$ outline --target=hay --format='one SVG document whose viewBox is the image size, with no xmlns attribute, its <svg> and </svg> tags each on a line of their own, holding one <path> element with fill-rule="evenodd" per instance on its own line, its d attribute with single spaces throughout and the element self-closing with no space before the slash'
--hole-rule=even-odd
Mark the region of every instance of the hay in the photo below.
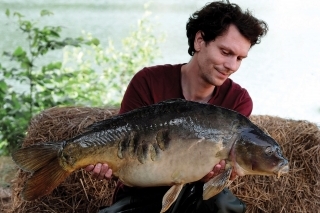
<svg viewBox="0 0 320 213">
<path fill-rule="evenodd" d="M 68 212 L 97 212 L 100 206 L 105 206 L 110 204 L 113 191 L 116 183 L 112 180 L 109 181 L 105 180 L 101 181 L 93 180 L 87 172 L 83 170 L 76 171 L 71 175 L 58 187 L 49 195 L 31 202 L 24 201 L 19 197 L 24 184 L 29 174 L 19 170 L 16 177 L 13 181 L 12 186 L 12 208 L 8 212 L 16 213 L 55 212 L 59 213 Z M 31 121 L 28 129 L 28 133 L 23 143 L 23 147 L 37 143 L 41 143 L 51 141 L 59 141 L 70 138 L 82 132 L 84 128 L 97 121 L 109 118 L 119 111 L 115 109 L 107 109 L 83 107 L 66 107 L 64 108 L 51 108 L 34 117 Z"/>
<path fill-rule="evenodd" d="M 246 202 L 249 213 L 264 212 L 319 212 L 320 198 L 320 132 L 318 126 L 306 121 L 297 121 L 268 116 L 252 116 L 251 120 L 265 130 L 280 143 L 283 148 L 285 156 L 289 159 L 291 169 L 288 175 L 282 176 L 279 180 L 273 177 L 255 176 L 247 176 L 239 178 L 229 187 L 235 194 Z M 20 193 L 24 183 L 29 175 L 19 169 L 17 176 L 13 181 L 12 190 L 12 207 L 8 212 L 97 212 L 99 206 L 104 206 L 110 204 L 114 185 L 113 181 L 101 181 L 92 180 L 88 173 L 82 170 L 75 172 L 71 176 L 49 195 L 32 202 L 26 202 L 20 199 Z M 97 108 L 87 108 L 68 107 L 64 108 L 54 108 L 44 111 L 33 119 L 30 124 L 27 136 L 24 141 L 23 146 L 50 141 L 58 141 L 72 137 L 82 132 L 85 127 L 96 121 L 105 119 L 117 113 L 117 110 L 113 110 Z"/>
<path fill-rule="evenodd" d="M 10 208 L 11 203 L 10 201 L 11 193 L 11 189 L 9 188 L 4 188 L 0 187 L 0 212 L 3 212 Z"/>
</svg>

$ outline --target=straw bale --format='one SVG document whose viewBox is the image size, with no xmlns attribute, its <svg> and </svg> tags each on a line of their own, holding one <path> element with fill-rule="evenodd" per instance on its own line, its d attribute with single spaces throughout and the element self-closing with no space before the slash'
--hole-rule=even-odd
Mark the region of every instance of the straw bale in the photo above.
<svg viewBox="0 0 320 213">
<path fill-rule="evenodd" d="M 0 212 L 2 212 L 10 208 L 11 203 L 10 201 L 11 193 L 11 189 L 9 188 L 4 188 L 0 187 Z"/>
<path fill-rule="evenodd" d="M 290 173 L 277 179 L 275 177 L 255 176 L 247 176 L 236 179 L 230 188 L 233 192 L 247 204 L 248 213 L 265 212 L 319 212 L 320 200 L 320 159 L 319 155 L 320 149 L 320 133 L 319 129 L 315 124 L 305 121 L 298 121 L 269 116 L 252 116 L 250 119 L 277 140 L 283 148 L 284 154 L 289 160 L 290 164 Z M 99 206 L 109 205 L 111 201 L 111 197 L 114 190 L 114 181 L 100 181 L 92 180 L 89 174 L 82 170 L 75 172 L 71 176 L 49 195 L 32 202 L 26 202 L 20 199 L 20 195 L 23 185 L 29 174 L 19 170 L 16 177 L 13 182 L 12 191 L 12 208 L 7 212 L 97 212 Z M 48 141 L 58 141 L 72 137 L 82 132 L 85 127 L 96 121 L 102 120 L 114 115 L 119 111 L 115 109 L 68 107 L 62 108 L 53 108 L 45 111 L 33 118 L 30 124 L 27 135 L 22 146 L 27 146 L 36 143 L 42 143 Z"/>
<path fill-rule="evenodd" d="M 30 174 L 23 171 L 19 170 L 16 177 L 13 181 L 12 186 L 12 207 L 8 212 L 22 213 L 49 212 L 69 212 L 97 212 L 100 206 L 105 206 L 110 204 L 115 185 L 113 180 L 108 181 L 106 180 L 100 181 L 92 179 L 87 171 L 80 170 L 73 173 L 59 186 L 49 195 L 31 202 L 24 201 L 19 197 L 24 184 Z M 97 121 L 106 119 L 118 113 L 118 109 L 91 108 L 89 107 L 56 107 L 44 111 L 32 119 L 29 126 L 26 137 L 23 143 L 23 147 L 38 143 L 42 143 L 50 141 L 61 141 L 72 137 L 83 132 L 86 127 Z"/>
</svg>

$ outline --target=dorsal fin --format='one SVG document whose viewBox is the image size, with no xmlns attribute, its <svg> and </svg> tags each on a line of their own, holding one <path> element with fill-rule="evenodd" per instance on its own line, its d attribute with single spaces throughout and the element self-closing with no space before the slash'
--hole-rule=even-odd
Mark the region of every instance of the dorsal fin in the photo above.
<svg viewBox="0 0 320 213">
<path fill-rule="evenodd" d="M 131 111 L 123 114 L 114 116 L 111 118 L 96 122 L 92 124 L 85 128 L 86 132 L 93 131 L 98 131 L 100 130 L 112 128 L 112 125 L 119 125 L 119 121 L 120 122 L 124 119 L 119 119 L 120 117 L 125 118 L 127 118 L 131 116 L 136 116 L 134 115 L 138 114 L 143 111 L 146 114 L 152 114 L 150 113 L 146 113 L 148 112 L 144 109 L 148 108 L 150 112 L 154 112 L 154 109 L 160 107 L 166 106 L 170 107 L 169 105 L 175 104 L 174 105 L 183 103 L 187 103 L 190 102 L 184 99 L 169 99 L 149 106 L 145 106 Z M 123 124 L 125 123 L 124 121 Z"/>
</svg>

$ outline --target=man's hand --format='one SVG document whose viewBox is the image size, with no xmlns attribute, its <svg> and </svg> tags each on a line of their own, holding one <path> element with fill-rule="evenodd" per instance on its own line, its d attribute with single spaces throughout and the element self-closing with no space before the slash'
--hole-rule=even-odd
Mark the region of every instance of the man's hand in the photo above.
<svg viewBox="0 0 320 213">
<path fill-rule="evenodd" d="M 202 182 L 206 182 L 213 178 L 214 177 L 221 173 L 225 170 L 225 164 L 226 166 L 225 160 L 221 160 L 218 164 L 215 165 L 212 171 L 211 171 L 205 176 L 201 179 Z M 237 176 L 237 175 L 233 170 L 230 177 L 230 180 L 234 180 Z"/>
<path fill-rule="evenodd" d="M 92 178 L 100 180 L 107 179 L 111 179 L 112 175 L 112 170 L 113 169 L 109 168 L 108 164 L 103 164 L 99 163 L 95 165 L 88 165 L 85 169 L 86 171 L 90 173 Z"/>
</svg>

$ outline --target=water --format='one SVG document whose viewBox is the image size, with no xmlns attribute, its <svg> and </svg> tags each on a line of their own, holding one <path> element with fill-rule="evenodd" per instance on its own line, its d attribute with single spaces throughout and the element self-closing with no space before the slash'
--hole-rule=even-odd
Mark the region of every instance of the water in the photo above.
<svg viewBox="0 0 320 213">
<path fill-rule="evenodd" d="M 316 0 L 299 1 L 295 0 L 263 0 L 259 1 L 241 0 L 233 0 L 243 8 L 249 8 L 255 15 L 268 23 L 270 30 L 267 36 L 263 38 L 261 44 L 254 46 L 238 71 L 231 77 L 248 90 L 254 101 L 254 107 L 253 114 L 264 114 L 300 120 L 308 120 L 320 124 L 320 75 L 318 62 L 320 57 L 320 42 L 319 38 L 320 28 L 316 26 L 320 19 L 319 11 L 320 7 Z M 175 63 L 187 62 L 190 58 L 187 52 L 187 40 L 185 34 L 185 24 L 189 16 L 197 9 L 201 8 L 207 1 L 199 0 L 180 0 L 176 1 L 166 0 L 156 0 L 152 1 L 142 0 L 133 0 L 129 1 L 123 0 L 71 0 L 67 2 L 60 0 L 53 1 L 45 0 L 0 0 L 0 25 L 1 29 L 0 40 L 0 50 L 11 49 L 19 43 L 19 37 L 5 25 L 7 21 L 4 15 L 5 8 L 23 13 L 28 17 L 37 18 L 41 9 L 47 9 L 55 13 L 45 24 L 60 25 L 64 26 L 64 33 L 71 36 L 78 36 L 82 30 L 89 32 L 100 39 L 105 45 L 110 37 L 119 46 L 122 37 L 126 37 L 144 12 L 143 4 L 150 2 L 149 9 L 152 13 L 151 20 L 157 23 L 157 33 L 166 33 L 166 41 L 160 46 L 163 56 L 155 61 L 154 64 Z"/>
</svg>

